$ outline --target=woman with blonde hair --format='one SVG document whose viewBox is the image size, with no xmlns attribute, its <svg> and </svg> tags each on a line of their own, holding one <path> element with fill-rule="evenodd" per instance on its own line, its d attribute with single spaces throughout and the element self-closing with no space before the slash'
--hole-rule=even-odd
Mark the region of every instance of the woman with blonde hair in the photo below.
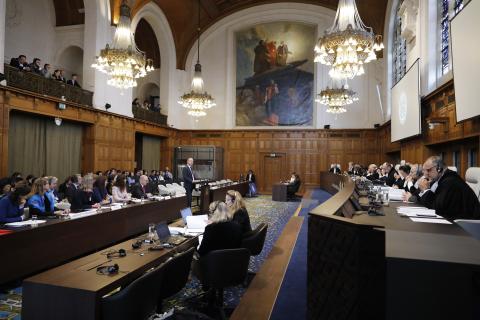
<svg viewBox="0 0 480 320">
<path fill-rule="evenodd" d="M 242 236 L 242 232 L 241 227 L 230 219 L 229 210 L 227 206 L 224 202 L 219 202 L 215 211 L 209 220 L 209 224 L 206 226 L 201 244 L 198 250 L 199 255 L 203 256 L 212 251 L 217 250 L 239 248 L 241 244 Z"/>
<path fill-rule="evenodd" d="M 242 229 L 242 233 L 245 234 L 252 231 L 251 225 L 248 212 L 246 208 L 245 203 L 241 195 L 238 191 L 230 190 L 226 193 L 225 202 L 229 210 L 229 215 L 231 220 L 239 224 Z"/>
<path fill-rule="evenodd" d="M 94 180 L 93 175 L 89 174 L 84 176 L 82 180 L 81 190 L 76 190 L 72 198 L 71 209 L 73 211 L 77 211 L 94 208 L 99 208 L 100 204 L 95 202 L 93 194 L 93 188 Z"/>
</svg>

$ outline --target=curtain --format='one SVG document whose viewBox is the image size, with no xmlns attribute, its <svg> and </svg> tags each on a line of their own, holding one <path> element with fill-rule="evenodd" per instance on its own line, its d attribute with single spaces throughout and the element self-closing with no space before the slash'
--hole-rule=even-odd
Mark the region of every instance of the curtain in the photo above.
<svg viewBox="0 0 480 320">
<path fill-rule="evenodd" d="M 160 157 L 161 139 L 156 137 L 144 135 L 143 137 L 142 158 L 142 169 L 150 171 L 151 170 L 160 170 Z"/>
<path fill-rule="evenodd" d="M 29 174 L 33 174 L 38 177 L 45 175 L 50 175 L 55 176 L 61 180 L 75 173 L 80 173 L 81 167 L 81 151 L 83 127 L 74 123 L 62 122 L 61 126 L 56 126 L 52 118 L 46 118 L 24 114 L 15 113 L 11 113 L 10 117 L 9 136 L 9 146 L 8 167 L 10 173 L 17 171 L 22 172 L 25 176 Z"/>
<path fill-rule="evenodd" d="M 76 124 L 63 122 L 61 126 L 56 126 L 53 121 L 50 120 L 46 122 L 47 133 L 46 154 L 46 172 L 50 175 L 55 176 L 62 180 L 68 176 L 76 173 L 80 173 L 81 169 L 81 154 L 82 142 L 83 126 Z"/>
</svg>

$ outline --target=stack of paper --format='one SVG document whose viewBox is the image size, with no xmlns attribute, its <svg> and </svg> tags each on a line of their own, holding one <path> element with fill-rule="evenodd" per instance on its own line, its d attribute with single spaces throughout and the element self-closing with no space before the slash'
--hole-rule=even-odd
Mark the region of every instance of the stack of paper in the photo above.
<svg viewBox="0 0 480 320">
<path fill-rule="evenodd" d="M 411 221 L 416 222 L 430 223 L 445 224 L 450 224 L 452 223 L 445 219 L 441 216 L 436 214 L 434 210 L 422 207 L 401 206 L 397 208 L 397 212 L 402 216 L 409 217 Z"/>
<path fill-rule="evenodd" d="M 73 220 L 74 219 L 82 218 L 85 217 L 90 216 L 98 213 L 96 209 L 91 209 L 93 210 L 89 210 L 81 212 L 75 213 L 71 213 L 69 214 L 69 218 Z"/>
<path fill-rule="evenodd" d="M 397 213 L 402 216 L 411 217 L 438 217 L 438 215 L 436 215 L 435 210 L 424 208 L 426 207 L 410 206 L 401 206 L 397 207 Z"/>
<path fill-rule="evenodd" d="M 389 194 L 389 200 L 398 201 L 402 201 L 405 194 L 405 192 L 403 189 L 399 189 L 391 188 L 388 190 Z"/>
<path fill-rule="evenodd" d="M 22 227 L 31 225 L 35 224 L 32 220 L 25 220 L 27 221 L 14 222 L 10 223 L 6 223 L 5 226 L 16 227 Z M 44 223 L 47 221 L 45 220 L 36 220 L 36 224 L 39 224 Z"/>
</svg>

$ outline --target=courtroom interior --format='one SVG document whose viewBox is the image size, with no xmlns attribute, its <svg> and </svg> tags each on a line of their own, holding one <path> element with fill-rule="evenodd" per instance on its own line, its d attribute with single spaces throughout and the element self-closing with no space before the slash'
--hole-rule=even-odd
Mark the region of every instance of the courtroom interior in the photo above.
<svg viewBox="0 0 480 320">
<path fill-rule="evenodd" d="M 0 0 L 0 319 L 13 320 L 221 320 L 480 319 L 480 99 L 480 0 Z"/>
</svg>

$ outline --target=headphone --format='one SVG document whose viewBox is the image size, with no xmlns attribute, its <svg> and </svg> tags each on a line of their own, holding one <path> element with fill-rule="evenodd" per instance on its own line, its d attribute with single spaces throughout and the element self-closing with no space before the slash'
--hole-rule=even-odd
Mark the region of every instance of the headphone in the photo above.
<svg viewBox="0 0 480 320">
<path fill-rule="evenodd" d="M 442 165 L 442 167 L 440 166 L 440 162 L 438 162 L 436 168 L 437 173 L 441 173 L 444 169 Z"/>
<path fill-rule="evenodd" d="M 119 258 L 124 257 L 128 254 L 126 254 L 126 250 L 122 249 L 117 250 L 119 251 L 115 251 L 107 252 L 107 257 L 108 259 L 115 258 Z"/>
<path fill-rule="evenodd" d="M 119 272 L 119 268 L 118 264 L 114 264 L 114 265 L 101 266 L 96 269 L 97 274 L 104 275 L 113 275 L 118 273 Z"/>
<path fill-rule="evenodd" d="M 137 241 L 132 243 L 132 248 L 134 249 L 138 249 L 142 246 L 143 242 L 142 240 L 137 240 Z"/>
</svg>

